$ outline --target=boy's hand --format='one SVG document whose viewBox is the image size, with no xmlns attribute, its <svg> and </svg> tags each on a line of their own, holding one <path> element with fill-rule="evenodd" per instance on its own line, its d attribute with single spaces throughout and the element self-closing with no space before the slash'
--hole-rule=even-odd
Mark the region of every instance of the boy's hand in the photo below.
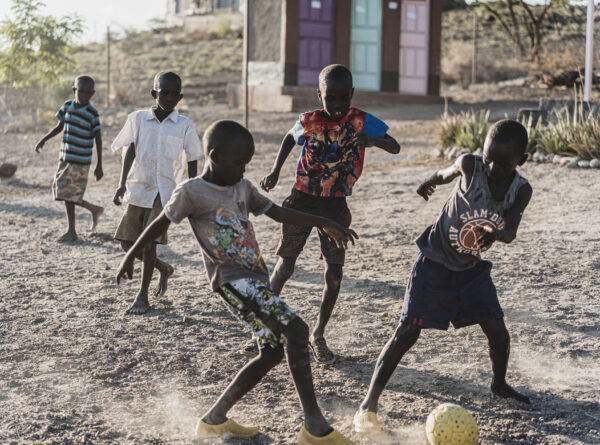
<svg viewBox="0 0 600 445">
<path fill-rule="evenodd" d="M 121 204 L 121 200 L 123 197 L 126 191 L 126 186 L 124 185 L 120 187 L 116 190 L 113 200 L 113 203 L 118 206 L 122 205 Z"/>
<path fill-rule="evenodd" d="M 43 147 L 45 143 L 43 140 L 41 140 L 36 144 L 35 149 L 35 150 L 38 154 L 40 151 Z"/>
<path fill-rule="evenodd" d="M 374 139 L 365 133 L 363 132 L 359 132 L 354 135 L 351 140 L 351 144 L 355 146 L 353 147 L 360 148 L 370 147 L 374 145 L 375 145 L 375 143 Z"/>
<path fill-rule="evenodd" d="M 103 176 L 103 169 L 101 164 L 97 164 L 97 165 L 94 171 L 94 175 L 96 179 L 96 181 L 99 181 Z"/>
<path fill-rule="evenodd" d="M 134 267 L 134 256 L 126 255 L 119 266 L 117 271 L 116 280 L 118 286 L 121 279 L 129 280 L 132 279 Z"/>
<path fill-rule="evenodd" d="M 435 192 L 436 186 L 432 184 L 428 181 L 424 181 L 418 188 L 416 192 L 421 196 L 427 201 L 428 201 L 429 197 Z"/>
<path fill-rule="evenodd" d="M 498 238 L 498 230 L 490 226 L 486 225 L 482 225 L 476 227 L 477 232 L 481 235 L 477 241 L 477 245 L 478 249 L 483 250 L 487 250 Z"/>
<path fill-rule="evenodd" d="M 335 242 L 338 248 L 348 249 L 348 242 L 351 242 L 354 246 L 354 240 L 358 239 L 358 235 L 351 229 L 345 228 L 334 222 L 330 221 L 327 225 L 323 227 L 323 231 L 332 238 Z"/>
<path fill-rule="evenodd" d="M 278 181 L 279 175 L 279 171 L 272 170 L 268 175 L 264 176 L 260 183 L 261 188 L 268 192 L 269 190 L 273 189 L 276 185 Z"/>
</svg>

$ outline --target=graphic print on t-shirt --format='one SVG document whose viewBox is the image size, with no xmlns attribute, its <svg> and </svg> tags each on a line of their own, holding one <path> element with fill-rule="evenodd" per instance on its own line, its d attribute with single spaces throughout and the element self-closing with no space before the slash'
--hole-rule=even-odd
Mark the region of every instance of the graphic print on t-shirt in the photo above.
<svg viewBox="0 0 600 445">
<path fill-rule="evenodd" d="M 458 228 L 453 225 L 450 225 L 448 234 L 451 245 L 458 253 L 476 256 L 481 252 L 487 250 L 487 248 L 478 248 L 477 241 L 481 238 L 484 233 L 482 229 L 485 225 L 494 229 L 502 229 L 504 226 L 504 221 L 501 215 L 482 208 L 478 210 L 467 211 L 459 215 L 459 220 L 463 224 Z"/>
<path fill-rule="evenodd" d="M 353 185 L 361 175 L 363 168 L 365 149 L 356 147 L 351 141 L 356 133 L 364 132 L 370 136 L 377 138 L 383 137 L 388 129 L 387 125 L 375 117 L 359 109 L 351 108 L 344 118 L 336 122 L 330 120 L 325 117 L 322 110 L 304 113 L 296 124 L 293 130 L 295 140 L 303 148 L 297 167 L 296 181 L 294 188 L 311 195 L 326 197 L 342 197 L 351 195 Z"/>
<path fill-rule="evenodd" d="M 216 212 L 215 217 L 215 221 L 218 228 L 208 239 L 213 248 L 213 256 L 219 261 L 225 261 L 232 260 L 239 265 L 249 270 L 262 270 L 263 262 L 255 236 L 252 224 L 249 220 L 240 217 L 235 212 L 220 207 Z"/>
</svg>

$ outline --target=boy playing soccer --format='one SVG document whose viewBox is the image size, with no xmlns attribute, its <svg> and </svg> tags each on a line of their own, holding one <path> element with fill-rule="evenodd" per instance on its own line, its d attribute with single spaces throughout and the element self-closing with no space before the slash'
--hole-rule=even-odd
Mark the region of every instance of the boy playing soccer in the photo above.
<svg viewBox="0 0 600 445">
<path fill-rule="evenodd" d="M 490 273 L 493 264 L 481 259 L 480 252 L 486 250 L 496 241 L 510 243 L 515 239 L 522 215 L 532 195 L 532 187 L 515 169 L 526 161 L 525 151 L 528 139 L 526 128 L 514 120 L 503 120 L 493 125 L 486 138 L 483 157 L 468 154 L 461 157 L 451 166 L 435 173 L 418 187 L 417 193 L 427 200 L 433 193 L 437 185 L 446 184 L 459 179 L 435 224 L 427 228 L 416 241 L 420 251 L 415 261 L 405 294 L 400 323 L 394 334 L 384 347 L 377 361 L 368 392 L 354 418 L 355 430 L 359 432 L 378 432 L 381 427 L 376 415 L 378 400 L 385 386 L 404 354 L 413 346 L 423 328 L 447 329 L 451 321 L 455 329 L 479 323 L 488 340 L 493 373 L 491 391 L 498 396 L 512 398 L 529 404 L 529 399 L 509 386 L 505 379 L 509 356 L 510 338 L 503 319 L 503 314 Z"/>
<path fill-rule="evenodd" d="M 60 122 L 36 144 L 35 150 L 38 154 L 47 141 L 64 130 L 58 166 L 55 176 L 52 189 L 55 200 L 65 202 L 68 225 L 68 231 L 57 240 L 62 243 L 77 240 L 77 234 L 75 228 L 75 204 L 90 211 L 92 216 L 91 232 L 95 230 L 99 219 L 105 208 L 86 202 L 83 197 L 87 184 L 89 168 L 92 161 L 92 153 L 95 139 L 97 159 L 94 175 L 98 182 L 103 176 L 102 163 L 102 147 L 101 130 L 98 112 L 89 102 L 95 92 L 94 88 L 95 84 L 94 80 L 88 76 L 78 76 L 75 80 L 73 87 L 75 99 L 65 102 L 56 115 Z"/>
<path fill-rule="evenodd" d="M 203 252 L 203 259 L 212 289 L 220 295 L 226 305 L 257 337 L 260 344 L 260 354 L 244 366 L 214 404 L 199 422 L 197 428 L 197 438 L 219 437 L 225 434 L 234 437 L 251 437 L 258 433 L 258 428 L 240 425 L 226 417 L 228 411 L 274 367 L 284 358 L 283 338 L 289 367 L 306 417 L 298 439 L 300 445 L 319 444 L 349 444 L 353 443 L 331 427 L 322 415 L 315 397 L 307 347 L 308 327 L 294 311 L 271 290 L 267 269 L 260 253 L 248 214 L 260 215 L 265 214 L 278 222 L 318 227 L 334 239 L 339 248 L 346 248 L 348 241 L 354 242 L 355 232 L 325 218 L 279 207 L 258 192 L 254 185 L 242 176 L 254 153 L 254 143 L 251 135 L 245 128 L 233 121 L 218 121 L 208 128 L 203 137 L 206 161 L 202 175 L 180 184 L 159 216 L 148 227 L 125 256 L 117 273 L 117 284 L 121 278 L 132 278 L 134 257 L 166 231 L 171 222 L 178 223 L 187 217 Z"/>
<path fill-rule="evenodd" d="M 158 216 L 169 199 L 177 183 L 184 178 L 184 155 L 187 162 L 189 178 L 197 175 L 197 160 L 203 157 L 201 144 L 192 122 L 179 114 L 175 107 L 182 98 L 180 77 L 172 72 L 159 72 L 155 77 L 151 95 L 156 101 L 156 105 L 147 110 L 140 110 L 130 114 L 125 125 L 112 144 L 113 151 L 127 147 L 123 157 L 120 185 L 115 194 L 113 201 L 115 205 L 120 205 L 124 194 L 128 204 L 115 234 L 115 239 L 119 240 L 124 250 L 128 250 L 151 221 Z M 163 296 L 167 289 L 167 281 L 174 271 L 173 267 L 157 258 L 156 253 L 156 244 L 167 244 L 166 232 L 148 245 L 137 257 L 144 262 L 140 289 L 133 304 L 125 313 L 130 314 L 143 314 L 149 309 L 148 290 L 155 267 L 160 273 L 159 285 L 154 295 Z"/>
<path fill-rule="evenodd" d="M 266 192 L 272 189 L 277 183 L 282 166 L 296 144 L 303 147 L 297 167 L 296 180 L 290 196 L 284 201 L 283 206 L 332 219 L 345 227 L 350 227 L 351 215 L 346 203 L 346 197 L 351 195 L 353 186 L 362 173 L 366 147 L 376 146 L 396 155 L 400 150 L 399 144 L 386 133 L 389 127 L 382 121 L 370 114 L 350 106 L 353 93 L 352 76 L 349 70 L 341 65 L 329 65 L 322 70 L 319 76 L 318 96 L 323 108 L 302 114 L 296 124 L 285 136 L 271 173 L 263 178 L 261 185 Z M 322 256 L 327 264 L 325 272 L 325 285 L 318 320 L 310 338 L 310 346 L 317 361 L 327 363 L 335 362 L 335 356 L 329 349 L 324 338 L 325 328 L 330 318 L 339 293 L 343 274 L 345 251 L 337 246 L 319 229 Z M 270 280 L 275 293 L 279 294 L 294 270 L 295 263 L 313 228 L 282 224 L 282 235 L 277 252 L 279 259 Z M 252 343 L 246 347 L 247 356 L 252 354 Z"/>
</svg>

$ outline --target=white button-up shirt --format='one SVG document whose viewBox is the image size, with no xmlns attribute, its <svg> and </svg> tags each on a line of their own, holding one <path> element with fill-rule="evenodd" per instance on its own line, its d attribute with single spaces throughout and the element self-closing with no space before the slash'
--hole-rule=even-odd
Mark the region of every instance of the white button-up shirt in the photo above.
<svg viewBox="0 0 600 445">
<path fill-rule="evenodd" d="M 135 143 L 135 151 L 136 157 L 127 177 L 125 199 L 129 204 L 146 208 L 151 208 L 158 192 L 164 208 L 177 184 L 185 179 L 186 163 L 204 158 L 203 151 L 199 137 L 191 121 L 174 110 L 161 122 L 156 117 L 152 108 L 145 110 L 135 111 L 129 115 L 124 126 L 111 145 L 113 151 L 128 147 L 131 143 Z"/>
</svg>

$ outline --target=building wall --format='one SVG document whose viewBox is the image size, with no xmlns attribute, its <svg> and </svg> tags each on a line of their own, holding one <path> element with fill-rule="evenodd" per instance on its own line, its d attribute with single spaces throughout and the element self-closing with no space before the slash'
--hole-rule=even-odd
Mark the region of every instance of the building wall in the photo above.
<svg viewBox="0 0 600 445">
<path fill-rule="evenodd" d="M 250 85 L 272 84 L 277 85 L 284 85 L 285 66 L 282 60 L 283 45 L 282 40 L 282 28 L 284 1 L 278 0 L 249 0 L 249 13 L 248 20 L 249 24 L 248 33 L 249 42 L 248 53 L 249 66 L 248 71 L 248 81 Z"/>
</svg>

